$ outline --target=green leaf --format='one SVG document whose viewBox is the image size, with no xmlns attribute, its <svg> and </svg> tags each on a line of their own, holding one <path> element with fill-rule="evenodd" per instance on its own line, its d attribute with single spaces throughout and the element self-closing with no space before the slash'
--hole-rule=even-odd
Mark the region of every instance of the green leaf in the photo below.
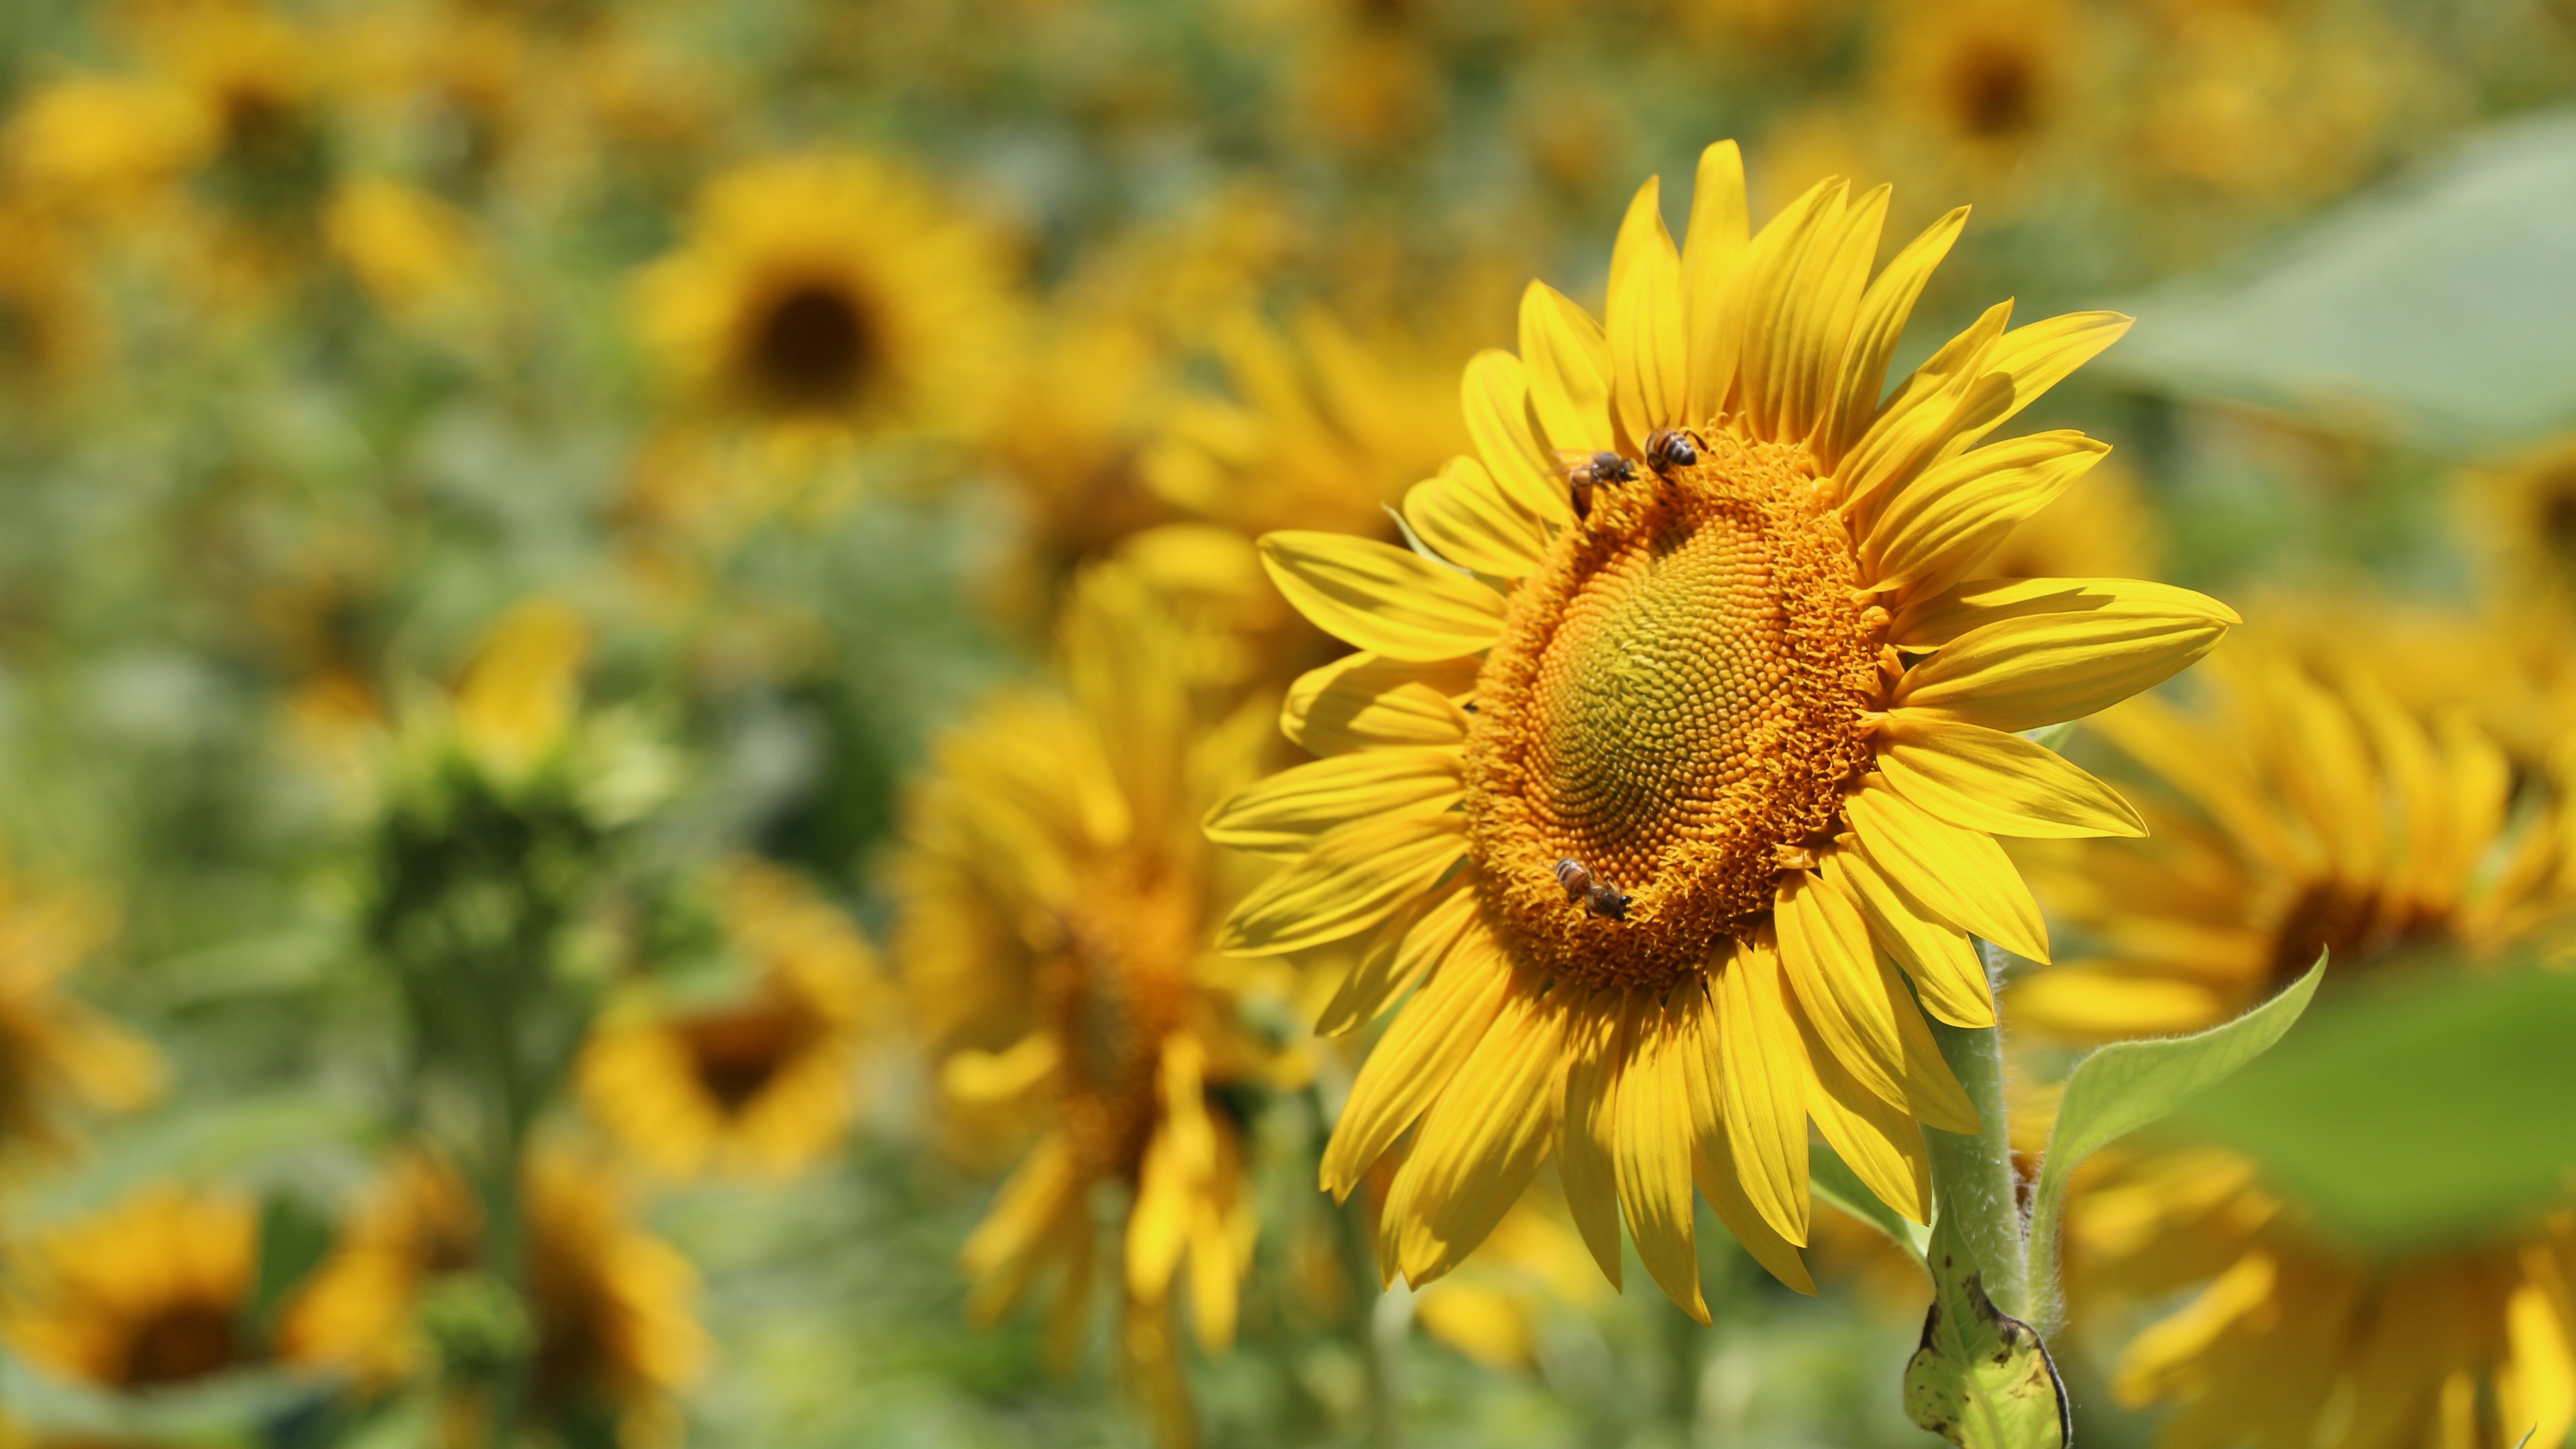
<svg viewBox="0 0 2576 1449">
<path fill-rule="evenodd" d="M 2303 1014 L 2323 978 L 2327 962 L 2322 954 L 2305 975 L 2264 1004 L 2228 1023 L 2191 1036 L 2111 1043 L 2078 1062 L 2065 1084 L 2034 1196 L 2029 1244 L 2035 1289 L 2044 1299 L 2033 1311 L 2044 1325 L 2054 1317 L 2054 1287 L 2053 1265 L 2066 1185 L 2075 1169 L 2094 1152 L 2119 1138 L 2166 1117 L 2273 1046 Z"/>
<path fill-rule="evenodd" d="M 1829 1147 L 1821 1143 L 1810 1144 L 1810 1195 L 1878 1230 L 1902 1248 L 1919 1265 L 1923 1264 L 1928 1230 L 1901 1216 L 1879 1199 Z"/>
<path fill-rule="evenodd" d="M 2126 305 L 2140 319 L 2132 334 L 2095 366 L 2106 376 L 2119 375 L 2182 393 L 2286 411 L 2332 428 L 2387 434 L 2440 453 L 2483 453 L 2512 448 L 2576 424 L 2576 332 L 2562 323 L 2576 308 L 2576 269 L 2567 265 L 2566 238 L 2576 231 L 2576 120 L 2561 114 L 2496 128 L 2430 168 L 2347 202 L 2246 263 L 2161 288 Z"/>
<path fill-rule="evenodd" d="M 1982 1278 L 1956 1230 L 1954 1212 L 1943 1211 L 1932 1230 L 1928 1265 L 1934 1282 L 1934 1300 L 1927 1314 L 1920 1347 L 1909 1361 L 1904 1378 L 1904 1401 L 1914 1423 L 1961 1449 L 2066 1449 L 2073 1428 L 2063 1385 L 2039 1334 L 2031 1326 L 1998 1311 L 1985 1293 Z"/>
<path fill-rule="evenodd" d="M 2231 1148 L 2256 1161 L 2267 1183 L 2312 1208 L 2318 1227 L 2370 1251 L 2414 1250 L 2477 1240 L 2566 1198 L 2566 1165 L 2576 1161 L 2576 1072 L 2567 1045 L 2576 1039 L 2576 977 L 2557 969 L 2519 968 L 2469 974 L 2427 973 L 2393 986 L 2369 985 L 2342 995 L 2277 1053 L 2176 1116 L 2171 1129 Z"/>
</svg>

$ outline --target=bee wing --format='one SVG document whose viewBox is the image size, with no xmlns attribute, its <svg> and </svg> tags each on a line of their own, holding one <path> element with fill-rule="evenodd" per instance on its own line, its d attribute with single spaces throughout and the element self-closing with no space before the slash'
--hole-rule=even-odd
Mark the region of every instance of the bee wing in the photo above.
<svg viewBox="0 0 2576 1449">
<path fill-rule="evenodd" d="M 1559 477 L 1571 479 L 1579 472 L 1588 470 L 1593 466 L 1594 454 L 1590 451 L 1560 448 L 1551 450 L 1554 471 Z"/>
</svg>

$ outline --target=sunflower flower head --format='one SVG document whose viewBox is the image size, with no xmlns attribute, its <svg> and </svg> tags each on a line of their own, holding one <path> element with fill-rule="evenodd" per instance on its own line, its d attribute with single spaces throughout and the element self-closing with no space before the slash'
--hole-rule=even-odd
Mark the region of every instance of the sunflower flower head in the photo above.
<svg viewBox="0 0 2576 1449">
<path fill-rule="evenodd" d="M 802 880 L 774 866 L 746 860 L 729 867 L 718 887 L 727 936 L 755 982 L 749 993 L 717 1003 L 679 1007 L 641 996 L 628 1007 L 613 1007 L 585 1049 L 577 1072 L 585 1105 L 630 1154 L 664 1172 L 684 1178 L 714 1171 L 774 1177 L 810 1166 L 841 1141 L 857 1105 L 856 1062 L 874 1015 L 879 987 L 876 956 L 857 926 Z"/>
<path fill-rule="evenodd" d="M 534 1330 L 531 1396 L 542 1411 L 575 1413 L 606 1407 L 647 1428 L 666 1415 L 668 1396 L 691 1381 L 703 1363 L 708 1345 L 694 1316 L 695 1272 L 674 1247 L 635 1225 L 614 1178 L 586 1158 L 544 1148 L 527 1165 L 521 1188 L 527 1227 L 527 1293 Z M 483 1257 L 484 1214 L 470 1186 L 441 1158 L 416 1154 L 395 1159 L 317 1272 L 289 1303 L 280 1325 L 280 1354 L 291 1362 L 343 1367 L 372 1390 L 453 1365 L 441 1362 L 455 1346 L 438 1341 L 433 1306 L 441 1290 L 489 1268 Z"/>
<path fill-rule="evenodd" d="M 636 295 L 640 333 L 671 377 L 702 405 L 791 429 L 859 437 L 971 434 L 983 425 L 1001 384 L 1016 312 L 998 240 L 890 161 L 862 154 L 763 160 L 716 178 L 700 196 L 683 245 L 645 270 Z"/>
<path fill-rule="evenodd" d="M 2038 908 L 1994 837 L 2138 834 L 2137 815 L 2101 783 L 2015 732 L 2082 716 L 2167 678 L 2211 647 L 2236 616 L 2198 594 L 2112 579 L 1981 579 L 1985 554 L 2107 451 L 2073 431 L 1988 441 L 2016 412 L 2126 330 L 2127 318 L 2092 312 L 2009 328 L 2009 303 L 1991 309 L 1882 398 L 1886 367 L 1914 298 L 1965 220 L 1953 211 L 1869 277 L 1888 196 L 1826 181 L 1749 234 L 1738 153 L 1727 143 L 1704 154 L 1686 249 L 1666 235 L 1655 182 L 1638 193 L 1613 253 L 1606 325 L 1542 284 L 1525 294 L 1519 355 L 1487 351 L 1468 364 L 1461 395 L 1475 449 L 1408 493 L 1403 512 L 1419 550 L 1323 533 L 1272 533 L 1261 544 L 1274 581 L 1310 621 L 1361 649 L 1292 688 L 1282 724 L 1321 759 L 1265 781 L 1213 813 L 1211 838 L 1289 862 L 1230 914 L 1220 944 L 1252 958 L 1364 937 L 1365 955 L 1321 1025 L 1348 1030 L 1418 985 L 1358 1077 L 1323 1164 L 1325 1185 L 1342 1194 L 1418 1122 L 1384 1214 L 1383 1266 L 1421 1286 L 1462 1261 L 1554 1154 L 1585 1241 L 1615 1282 L 1621 1217 L 1666 1292 L 1702 1316 L 1690 1205 L 1694 1182 L 1757 1259 L 1803 1289 L 1808 1121 L 1899 1212 L 1927 1215 L 1930 1171 L 1918 1124 L 1972 1132 L 1977 1119 L 1924 1021 L 1989 1026 L 1994 1008 L 1971 935 L 2046 959 Z"/>
<path fill-rule="evenodd" d="M 934 777 L 915 802 L 901 878 L 905 910 L 899 954 L 962 1144 L 1035 1140 L 964 1250 L 974 1313 L 987 1318 L 1011 1310 L 1042 1278 L 1056 1280 L 1050 1342 L 1061 1362 L 1077 1349 L 1095 1275 L 1095 1200 L 1124 1198 L 1122 1359 L 1168 1435 L 1187 1435 L 1171 1325 L 1175 1296 L 1186 1296 L 1198 1340 L 1211 1348 L 1228 1344 L 1257 1226 L 1243 1167 L 1243 1095 L 1287 1080 L 1297 1062 L 1240 1024 L 1246 972 L 1207 949 L 1211 927 L 1256 865 L 1211 848 L 1196 825 L 1204 809 L 1257 774 L 1267 732 L 1263 714 L 1214 701 L 1193 669 L 1186 622 L 1131 567 L 1113 561 L 1085 573 L 1068 603 L 1054 689 L 999 699 L 939 747 Z"/>
<path fill-rule="evenodd" d="M 11 870 L 0 868 L 0 1147 L 51 1150 L 64 1145 L 66 1109 L 120 1110 L 141 1106 L 158 1092 L 163 1071 L 152 1049 L 61 990 L 63 979 L 103 944 L 113 930 L 113 915 L 98 900 L 76 891 L 39 885 Z"/>
<path fill-rule="evenodd" d="M 2093 954 L 2023 978 L 2008 1003 L 2018 1024 L 2058 1036 L 2091 1041 L 2202 1029 L 2261 1001 L 2327 954 L 2329 991 L 2369 978 L 2418 977 L 2564 950 L 2576 900 L 2576 749 L 2524 781 L 2460 700 L 2436 708 L 2402 702 L 2365 660 L 2328 667 L 2276 640 L 2252 640 L 2207 677 L 2204 707 L 2187 712 L 2141 699 L 2104 714 L 2094 726 L 2135 765 L 2151 839 L 2081 843 L 2034 872 L 2053 910 L 2094 945 Z M 2087 1169 L 2067 1207 L 2067 1276 L 2079 1320 L 2109 1321 L 2121 1305 L 2183 1303 L 2136 1335 L 2123 1352 L 2111 1387 L 2121 1402 L 2173 1404 L 2166 1443 L 2207 1443 L 2259 1429 L 2265 1443 L 2337 1443 L 2338 1425 L 2365 1426 L 2378 1443 L 2497 1446 L 2562 1442 L 2576 1415 L 2575 1225 L 2566 1210 L 2490 1242 L 2370 1254 L 2317 1232 L 2302 1207 L 2266 1189 L 2252 1163 L 2219 1148 L 2124 1153 Z M 2490 659 L 2473 630 L 2459 629 L 2449 650 Z"/>
<path fill-rule="evenodd" d="M 250 1321 L 258 1258 L 257 1213 L 247 1200 L 163 1184 L 146 1187 L 94 1217 L 31 1235 L 15 1249 L 13 1265 L 18 1285 L 0 1321 L 0 1332 L 30 1362 L 52 1373 L 98 1388 L 131 1392 L 194 1384 L 264 1358 Z"/>
</svg>

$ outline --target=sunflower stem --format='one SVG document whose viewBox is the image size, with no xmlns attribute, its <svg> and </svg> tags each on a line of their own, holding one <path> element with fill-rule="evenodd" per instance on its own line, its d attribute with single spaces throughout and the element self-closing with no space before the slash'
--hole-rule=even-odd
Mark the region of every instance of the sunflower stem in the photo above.
<svg viewBox="0 0 2576 1449">
<path fill-rule="evenodd" d="M 1983 1130 L 1975 1135 L 1960 1135 L 1926 1127 L 1937 1214 L 1953 1218 L 1960 1239 L 1977 1258 L 1987 1296 L 2006 1313 L 2023 1318 L 2030 1309 L 2025 1225 L 2016 1186 L 2004 1101 L 2000 1027 L 1959 1028 L 1934 1020 L 1930 1025 L 1941 1052 L 1979 1114 Z"/>
</svg>

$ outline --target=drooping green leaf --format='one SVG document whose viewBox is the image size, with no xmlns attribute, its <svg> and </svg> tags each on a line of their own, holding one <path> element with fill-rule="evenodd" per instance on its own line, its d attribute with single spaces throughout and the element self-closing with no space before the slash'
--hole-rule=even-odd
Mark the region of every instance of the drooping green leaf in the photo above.
<svg viewBox="0 0 2576 1449">
<path fill-rule="evenodd" d="M 2121 375 L 2177 392 L 2284 410 L 2325 425 L 2383 433 L 2440 453 L 2486 453 L 2511 448 L 2576 424 L 2576 333 L 2562 322 L 2576 307 L 2576 269 L 2567 265 L 2565 238 L 2576 230 L 2576 118 L 2561 114 L 2498 128 L 2430 167 L 2345 203 L 2249 263 L 2171 285 L 2126 304 L 2140 319 L 2132 334 L 2096 365 L 2104 375 Z"/>
<path fill-rule="evenodd" d="M 1981 1274 L 1954 1227 L 1954 1214 L 1944 1211 L 1933 1226 L 1928 1257 L 1935 1292 L 1919 1346 L 1905 1370 L 1904 1397 L 1909 1416 L 1919 1426 L 1962 1449 L 2065 1449 L 2071 1439 L 2071 1417 L 2063 1384 L 2037 1331 L 1995 1308 L 1985 1292 Z"/>
<path fill-rule="evenodd" d="M 2303 1014 L 2323 978 L 2327 963 L 2322 955 L 2303 977 L 2267 1002 L 2233 1021 L 2191 1036 L 2111 1043 L 2079 1061 L 2065 1084 L 2033 1199 L 2030 1241 L 2034 1284 L 2053 1282 L 2055 1241 L 2066 1185 L 2075 1169 L 2091 1154 L 2119 1138 L 2168 1116 L 2272 1047 Z M 2053 1316 L 2053 1301 L 2033 1310 L 2044 1322 Z"/>
<path fill-rule="evenodd" d="M 2278 1052 L 2176 1115 L 2170 1129 L 2229 1147 L 2255 1160 L 2268 1183 L 2312 1208 L 2319 1226 L 2365 1248 L 2395 1250 L 2473 1240 L 2566 1197 L 2568 1168 L 2576 1156 L 2576 974 L 2543 968 L 2501 970 L 2479 977 L 2435 976 L 2338 1000 Z"/>
<path fill-rule="evenodd" d="M 1929 1230 L 1902 1217 L 1880 1200 L 1829 1147 L 1821 1143 L 1811 1143 L 1809 1175 L 1811 1196 L 1879 1230 L 1921 1266 Z"/>
</svg>

